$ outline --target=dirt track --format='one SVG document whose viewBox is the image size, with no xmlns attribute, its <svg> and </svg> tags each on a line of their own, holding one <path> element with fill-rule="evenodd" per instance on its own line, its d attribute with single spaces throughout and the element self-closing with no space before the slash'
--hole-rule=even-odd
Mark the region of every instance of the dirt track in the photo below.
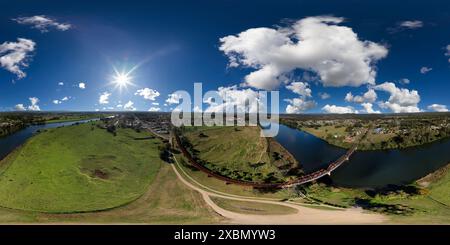
<svg viewBox="0 0 450 245">
<path fill-rule="evenodd" d="M 174 165 L 171 166 L 179 179 L 190 188 L 199 192 L 205 201 L 215 212 L 228 219 L 230 223 L 241 224 L 377 224 L 386 221 L 386 218 L 382 215 L 362 212 L 364 210 L 355 208 L 340 210 L 323 210 L 314 208 L 310 208 L 287 202 L 282 202 L 268 199 L 243 197 L 229 194 L 213 190 L 197 182 L 180 168 L 184 175 L 182 175 Z M 280 215 L 264 215 L 242 214 L 226 210 L 220 207 L 212 201 L 210 197 L 218 197 L 226 199 L 241 201 L 246 201 L 286 206 L 297 210 L 298 212 L 294 214 Z M 185 176 L 195 183 L 195 185 L 184 178 Z M 179 164 L 175 157 L 176 164 Z"/>
</svg>

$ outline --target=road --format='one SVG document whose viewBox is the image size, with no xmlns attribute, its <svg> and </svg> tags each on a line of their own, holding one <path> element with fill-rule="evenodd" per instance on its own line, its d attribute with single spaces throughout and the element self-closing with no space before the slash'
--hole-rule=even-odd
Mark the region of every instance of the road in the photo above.
<svg viewBox="0 0 450 245">
<path fill-rule="evenodd" d="M 175 163 L 183 173 L 181 174 L 173 163 L 171 166 L 180 181 L 190 188 L 200 193 L 204 200 L 215 212 L 224 217 L 231 223 L 238 224 L 378 224 L 386 221 L 386 217 L 380 214 L 366 213 L 361 209 L 354 208 L 339 210 L 326 210 L 301 206 L 292 202 L 281 202 L 277 200 L 266 198 L 257 198 L 234 195 L 214 190 L 198 182 L 183 170 L 175 156 L 173 156 Z M 276 215 L 264 215 L 244 214 L 230 211 L 222 208 L 212 201 L 210 197 L 217 197 L 232 200 L 253 202 L 285 206 L 297 210 L 296 214 Z M 189 178 L 190 182 L 184 178 Z"/>
<path fill-rule="evenodd" d="M 231 223 L 238 224 L 378 224 L 386 221 L 386 217 L 380 214 L 366 213 L 361 209 L 354 208 L 338 210 L 325 210 L 314 208 L 310 208 L 298 205 L 291 202 L 282 202 L 266 198 L 252 198 L 229 194 L 214 190 L 198 182 L 186 173 L 179 164 L 178 160 L 174 157 L 175 162 L 178 166 L 178 168 L 173 164 L 171 165 L 173 169 L 180 181 L 190 188 L 200 193 L 204 200 L 215 212 L 224 217 Z M 217 197 L 231 200 L 242 201 L 247 201 L 261 203 L 280 205 L 292 208 L 298 211 L 294 214 L 276 215 L 265 215 L 243 214 L 226 210 L 220 207 L 211 200 L 211 197 Z M 182 172 L 180 174 L 179 168 Z M 187 177 L 190 181 L 186 180 Z"/>
<path fill-rule="evenodd" d="M 355 145 L 351 148 L 342 156 L 336 161 L 331 163 L 327 168 L 319 170 L 309 174 L 301 176 L 293 180 L 287 182 L 281 183 L 271 183 L 255 182 L 232 179 L 226 176 L 221 175 L 205 167 L 197 162 L 184 146 L 181 141 L 180 137 L 176 132 L 174 135 L 177 146 L 188 160 L 190 164 L 199 170 L 217 179 L 230 183 L 245 186 L 250 186 L 258 188 L 281 188 L 290 187 L 303 184 L 314 181 L 326 175 L 328 175 L 342 164 L 347 161 L 348 161 L 350 156 L 354 153 L 357 148 Z"/>
</svg>

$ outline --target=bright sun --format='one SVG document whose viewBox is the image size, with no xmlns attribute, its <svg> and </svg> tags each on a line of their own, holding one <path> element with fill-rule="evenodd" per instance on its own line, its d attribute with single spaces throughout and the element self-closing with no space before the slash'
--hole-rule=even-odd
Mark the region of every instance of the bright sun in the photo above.
<svg viewBox="0 0 450 245">
<path fill-rule="evenodd" d="M 112 78 L 112 82 L 115 86 L 115 87 L 120 89 L 121 90 L 122 88 L 126 88 L 130 85 L 133 85 L 132 81 L 132 77 L 130 75 L 131 71 L 129 72 L 119 72 L 116 70 L 115 69 L 115 73 Z"/>
<path fill-rule="evenodd" d="M 129 84 L 131 79 L 127 74 L 116 74 L 118 75 L 114 76 L 114 83 L 121 87 L 125 86 Z"/>
</svg>

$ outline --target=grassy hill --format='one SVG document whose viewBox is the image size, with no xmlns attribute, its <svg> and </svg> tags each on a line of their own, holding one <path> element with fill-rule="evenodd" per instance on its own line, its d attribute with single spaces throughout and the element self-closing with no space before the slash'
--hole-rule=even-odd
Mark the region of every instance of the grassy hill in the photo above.
<svg viewBox="0 0 450 245">
<path fill-rule="evenodd" d="M 158 139 L 140 140 L 133 140 L 150 135 L 146 133 L 138 133 L 131 129 L 117 129 L 117 136 L 97 127 L 92 123 L 53 129 L 41 133 L 29 139 L 26 143 L 0 162 L 0 206 L 15 209 L 49 212 L 81 212 L 108 209 L 126 204 L 140 197 L 146 190 L 160 168 L 162 162 L 159 157 L 158 147 L 161 143 Z"/>
<path fill-rule="evenodd" d="M 59 214 L 47 213 L 0 208 L 0 223 L 70 223 L 119 224 L 127 223 L 164 224 L 209 224 L 222 222 L 223 218 L 214 212 L 203 200 L 202 196 L 197 192 L 188 187 L 178 179 L 169 164 L 162 164 L 161 167 L 146 192 L 136 200 L 127 205 L 98 212 L 90 212 L 63 214 Z"/>
<path fill-rule="evenodd" d="M 450 164 L 449 164 L 442 168 L 441 168 L 434 172 L 417 181 L 419 185 L 430 190 L 428 194 L 430 198 L 436 202 L 448 207 L 450 210 Z"/>
<path fill-rule="evenodd" d="M 295 158 L 273 139 L 260 137 L 260 127 L 185 127 L 183 134 L 188 147 L 194 156 L 205 166 L 214 171 L 231 178 L 249 181 L 280 181 L 288 178 L 291 173 L 293 175 L 300 174 L 299 165 Z"/>
</svg>

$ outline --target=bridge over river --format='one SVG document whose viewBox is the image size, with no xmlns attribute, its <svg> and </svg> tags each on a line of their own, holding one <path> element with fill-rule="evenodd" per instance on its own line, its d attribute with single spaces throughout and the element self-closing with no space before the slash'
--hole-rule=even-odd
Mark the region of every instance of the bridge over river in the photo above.
<svg viewBox="0 0 450 245">
<path fill-rule="evenodd" d="M 334 162 L 330 163 L 326 169 L 321 169 L 312 173 L 305 175 L 291 181 L 286 182 L 281 184 L 281 187 L 290 187 L 292 186 L 304 184 L 318 179 L 326 175 L 331 175 L 331 172 L 338 168 L 341 165 L 345 162 L 349 160 L 350 156 L 357 150 L 357 146 L 352 146 L 347 152 Z"/>
<path fill-rule="evenodd" d="M 196 162 L 192 156 L 183 145 L 179 136 L 177 133 L 173 133 L 175 140 L 176 144 L 183 154 L 187 159 L 191 165 L 210 176 L 218 179 L 224 181 L 229 184 L 235 184 L 245 186 L 250 186 L 256 188 L 285 188 L 303 184 L 316 180 L 326 175 L 330 175 L 332 171 L 336 169 L 345 162 L 348 161 L 352 154 L 357 150 L 356 146 L 351 147 L 347 152 L 335 161 L 329 164 L 327 168 L 321 169 L 312 173 L 298 177 L 298 178 L 282 183 L 273 183 L 253 182 L 237 180 L 226 177 L 214 172 L 200 164 Z"/>
</svg>

